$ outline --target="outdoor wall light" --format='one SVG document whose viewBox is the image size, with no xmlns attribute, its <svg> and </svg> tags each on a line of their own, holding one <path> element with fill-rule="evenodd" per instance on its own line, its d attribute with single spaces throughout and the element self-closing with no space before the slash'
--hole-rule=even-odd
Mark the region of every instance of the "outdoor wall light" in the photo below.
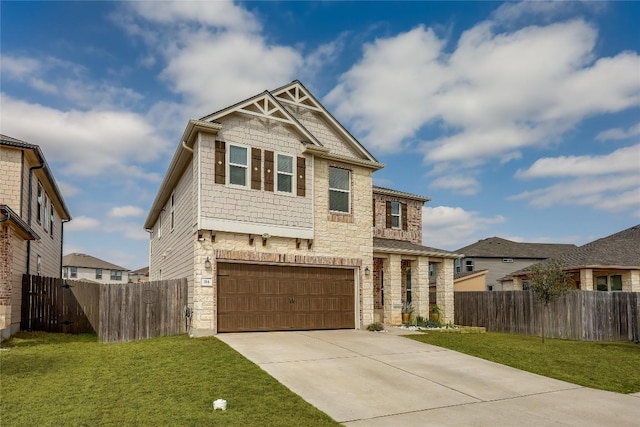
<svg viewBox="0 0 640 427">
<path fill-rule="evenodd" d="M 212 265 L 210 260 L 208 256 L 204 263 L 205 269 L 211 269 Z"/>
<path fill-rule="evenodd" d="M 266 247 L 267 241 L 271 236 L 267 233 L 264 233 L 263 235 L 262 233 L 262 245 Z"/>
<path fill-rule="evenodd" d="M 366 276 L 369 276 L 370 274 L 370 270 L 368 266 L 366 268 L 365 266 L 364 272 Z"/>
</svg>

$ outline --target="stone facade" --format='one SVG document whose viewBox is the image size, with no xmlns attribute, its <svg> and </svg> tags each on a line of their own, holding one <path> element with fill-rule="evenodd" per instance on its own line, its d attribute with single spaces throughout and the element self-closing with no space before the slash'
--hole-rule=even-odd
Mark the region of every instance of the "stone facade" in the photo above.
<svg viewBox="0 0 640 427">
<path fill-rule="evenodd" d="M 373 201 L 375 214 L 374 237 L 409 241 L 416 244 L 422 244 L 422 209 L 424 202 L 420 201 L 391 196 L 384 194 L 379 194 L 373 191 Z M 405 203 L 407 207 L 407 230 L 390 228 L 386 227 L 387 208 L 386 204 L 388 201 Z"/>
<path fill-rule="evenodd" d="M 18 215 L 21 215 L 22 205 L 22 165 L 23 159 L 22 150 L 12 148 L 0 147 L 0 169 L 1 173 L 0 186 L 0 204 L 5 204 L 12 208 Z"/>
</svg>

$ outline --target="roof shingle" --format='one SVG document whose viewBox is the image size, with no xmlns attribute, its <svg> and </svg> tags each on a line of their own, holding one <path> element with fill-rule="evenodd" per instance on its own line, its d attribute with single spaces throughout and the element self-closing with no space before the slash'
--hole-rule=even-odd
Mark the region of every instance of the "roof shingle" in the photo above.
<svg viewBox="0 0 640 427">
<path fill-rule="evenodd" d="M 62 263 L 63 267 L 71 267 L 92 268 L 116 270 L 129 271 L 129 269 L 108 262 L 86 254 L 78 253 L 73 253 L 63 256 Z"/>
<path fill-rule="evenodd" d="M 508 258 L 527 258 L 540 259 L 555 258 L 568 251 L 575 249 L 577 245 L 569 244 L 532 243 L 516 242 L 497 237 L 489 237 L 455 251 L 458 253 L 464 253 L 466 257 Z"/>
</svg>

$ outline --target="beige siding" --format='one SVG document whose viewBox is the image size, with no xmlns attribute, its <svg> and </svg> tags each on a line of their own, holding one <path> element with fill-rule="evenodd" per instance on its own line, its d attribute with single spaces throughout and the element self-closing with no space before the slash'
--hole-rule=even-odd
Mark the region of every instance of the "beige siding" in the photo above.
<svg viewBox="0 0 640 427">
<path fill-rule="evenodd" d="M 465 277 L 458 279 L 454 279 L 454 292 L 471 291 L 486 291 L 486 278 L 484 274 L 477 276 Z"/>
<path fill-rule="evenodd" d="M 0 204 L 6 204 L 15 212 L 21 216 L 21 184 L 22 178 L 21 174 L 22 170 L 22 151 L 18 149 L 2 146 L 0 149 Z"/>
<path fill-rule="evenodd" d="M 513 262 L 503 262 L 502 258 L 471 258 L 461 259 L 461 271 L 466 272 L 466 266 L 465 264 L 467 259 L 473 259 L 474 263 L 474 271 L 486 269 L 488 270 L 486 277 L 486 286 L 493 286 L 493 290 L 502 290 L 500 285 L 497 280 L 509 274 L 529 266 L 543 260 L 537 259 L 513 259 Z"/>
<path fill-rule="evenodd" d="M 51 196 L 53 192 L 51 185 L 46 179 L 45 175 L 40 168 L 39 170 L 33 170 L 31 201 L 32 208 L 31 217 L 31 227 L 41 239 L 31 242 L 30 269 L 30 274 L 37 274 L 37 256 L 39 255 L 42 260 L 41 275 L 48 277 L 61 277 L 61 260 L 62 224 L 60 207 L 54 204 L 55 212 L 53 226 L 53 236 L 51 236 L 50 231 L 45 231 L 44 224 L 44 206 L 42 221 L 38 222 L 37 217 L 37 192 L 38 182 L 43 183 L 43 191 L 48 195 L 49 203 L 51 203 Z M 28 178 L 24 184 L 25 188 L 24 197 L 28 199 Z M 27 161 L 24 168 L 28 170 L 31 165 Z M 24 219 L 28 222 L 26 213 Z"/>
<path fill-rule="evenodd" d="M 194 221 L 193 180 L 193 160 L 191 160 L 183 173 L 174 190 L 174 228 L 171 230 L 171 201 L 169 197 L 161 215 L 161 222 L 162 230 L 160 235 L 158 230 L 160 222 L 156 221 L 150 243 L 150 280 L 185 278 L 190 279 L 190 286 L 193 279 L 193 244 L 195 240 L 196 225 Z"/>
<path fill-rule="evenodd" d="M 313 226 L 313 208 L 311 187 L 313 174 L 311 157 L 302 153 L 301 137 L 283 125 L 265 122 L 255 118 L 246 118 L 236 114 L 221 120 L 224 127 L 217 137 L 201 134 L 199 146 L 201 191 L 201 228 L 227 231 L 250 232 L 246 224 L 265 224 L 264 232 L 274 235 L 282 233 L 278 228 L 283 228 L 293 235 L 297 232 L 302 238 L 305 232 L 309 233 Z M 261 190 L 234 187 L 215 183 L 214 177 L 215 155 L 215 139 L 226 141 L 228 151 L 229 144 L 238 144 L 251 148 L 257 148 L 294 156 L 294 174 L 295 172 L 295 157 L 306 157 L 306 197 L 296 196 L 296 185 L 294 180 L 292 195 L 262 190 L 265 186 L 263 181 Z M 261 168 L 264 175 L 264 151 Z"/>
<path fill-rule="evenodd" d="M 346 143 L 345 143 L 340 135 L 329 126 L 320 113 L 310 110 L 284 103 L 285 106 L 294 117 L 308 130 L 315 136 L 322 145 L 331 150 L 331 153 L 362 159 L 364 157 L 353 149 Z"/>
<path fill-rule="evenodd" d="M 107 284 L 122 283 L 128 283 L 128 272 L 125 270 L 120 270 L 122 273 L 121 280 L 111 280 L 111 269 L 102 269 L 102 279 L 96 279 L 96 269 L 94 268 L 77 267 L 77 277 L 73 278 L 67 277 L 72 280 L 80 280 L 101 283 Z M 70 268 L 69 266 L 64 268 Z"/>
</svg>

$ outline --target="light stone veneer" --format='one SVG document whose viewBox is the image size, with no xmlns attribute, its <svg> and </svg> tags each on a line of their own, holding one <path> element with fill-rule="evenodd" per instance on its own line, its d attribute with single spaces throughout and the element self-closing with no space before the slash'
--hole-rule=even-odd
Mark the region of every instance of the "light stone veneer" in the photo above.
<svg viewBox="0 0 640 427">
<path fill-rule="evenodd" d="M 372 239 L 371 182 L 371 173 L 368 169 L 327 162 L 321 159 L 315 159 L 314 192 L 314 236 L 311 248 L 307 246 L 307 240 L 301 240 L 299 249 L 295 238 L 271 237 L 263 247 L 261 235 L 256 235 L 251 246 L 248 234 L 216 232 L 214 239 L 209 231 L 203 233 L 203 240 L 194 242 L 194 262 L 192 335 L 197 336 L 208 335 L 217 333 L 216 316 L 217 291 L 216 274 L 217 262 L 242 261 L 247 262 L 349 268 L 354 269 L 354 286 L 356 286 L 356 329 L 373 322 L 373 290 L 372 275 L 366 276 L 362 273 L 366 265 L 372 271 L 373 255 Z M 343 217 L 330 214 L 328 208 L 328 168 L 330 164 L 350 169 L 352 173 L 352 213 Z M 202 286 L 203 279 L 211 279 L 212 286 Z M 207 257 L 211 262 L 211 270 L 204 269 Z"/>
</svg>

